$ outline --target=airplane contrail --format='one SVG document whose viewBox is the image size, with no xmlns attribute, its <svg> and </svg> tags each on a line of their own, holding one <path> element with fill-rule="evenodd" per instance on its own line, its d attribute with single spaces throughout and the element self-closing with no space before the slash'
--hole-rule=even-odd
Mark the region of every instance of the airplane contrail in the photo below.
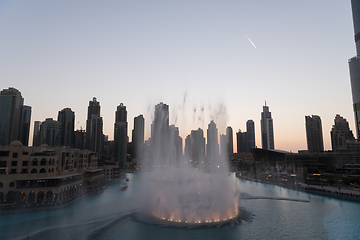
<svg viewBox="0 0 360 240">
<path fill-rule="evenodd" d="M 257 49 L 256 45 L 252 42 L 250 38 L 245 34 L 245 35 L 250 42 L 254 47 L 256 49 Z"/>
</svg>

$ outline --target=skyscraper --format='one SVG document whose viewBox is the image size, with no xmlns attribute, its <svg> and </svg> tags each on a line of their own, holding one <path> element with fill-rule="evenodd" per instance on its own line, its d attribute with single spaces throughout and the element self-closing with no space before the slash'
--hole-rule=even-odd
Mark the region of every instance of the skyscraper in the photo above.
<svg viewBox="0 0 360 240">
<path fill-rule="evenodd" d="M 40 133 L 39 131 L 40 136 L 40 145 L 42 144 L 46 144 L 52 147 L 56 146 L 61 145 L 61 123 L 52 119 L 53 118 L 48 118 L 40 124 Z"/>
<path fill-rule="evenodd" d="M 247 137 L 248 133 L 247 132 L 243 132 L 239 129 L 240 130 L 236 133 L 237 141 L 237 153 L 243 152 L 247 152 Z"/>
<path fill-rule="evenodd" d="M 231 155 L 234 153 L 233 148 L 233 131 L 231 127 L 229 125 L 226 129 L 227 146 L 227 152 L 230 156 Z"/>
<path fill-rule="evenodd" d="M 218 130 L 214 121 L 212 121 L 208 124 L 207 135 L 207 144 L 206 148 L 207 152 L 207 159 L 217 159 L 219 155 L 219 147 L 218 138 L 219 138 L 218 134 Z"/>
<path fill-rule="evenodd" d="M 88 112 L 86 124 L 86 134 L 85 149 L 91 150 L 91 151 L 99 153 L 99 157 L 101 156 L 103 144 L 104 137 L 103 132 L 103 120 L 101 116 L 100 118 L 100 104 L 94 96 L 93 101 L 89 101 Z"/>
<path fill-rule="evenodd" d="M 321 119 L 320 117 L 316 115 L 311 115 L 313 116 L 305 116 L 306 133 L 308 150 L 311 153 L 323 152 L 324 151 L 323 140 L 322 128 Z"/>
<path fill-rule="evenodd" d="M 138 158 L 142 159 L 143 158 L 144 150 L 144 127 L 145 121 L 143 115 L 140 115 L 134 118 L 134 128 L 132 132 L 132 157 L 134 158 Z"/>
<path fill-rule="evenodd" d="M 246 123 L 247 132 L 246 135 L 247 147 L 246 151 L 248 152 L 252 149 L 255 148 L 255 130 L 254 121 L 250 119 Z"/>
<path fill-rule="evenodd" d="M 273 120 L 271 117 L 271 112 L 269 112 L 269 107 L 267 106 L 265 101 L 265 106 L 263 106 L 263 111 L 261 114 L 261 128 L 262 144 L 262 148 L 265 149 L 274 149 L 274 139 L 273 124 Z"/>
<path fill-rule="evenodd" d="M 151 137 L 151 141 L 154 158 L 159 158 L 167 161 L 168 155 L 168 151 L 169 129 L 169 106 L 161 102 L 155 106 L 154 119 L 153 124 L 152 122 Z"/>
<path fill-rule="evenodd" d="M 0 145 L 9 145 L 12 141 L 17 140 L 21 141 L 24 145 L 28 145 L 29 131 L 29 127 L 31 115 L 31 107 L 23 105 L 24 100 L 21 95 L 20 91 L 11 87 L 0 92 Z"/>
<path fill-rule="evenodd" d="M 354 30 L 355 35 L 354 37 L 356 45 L 356 50 L 357 52 L 355 57 L 348 60 L 349 64 L 351 84 L 353 103 L 353 107 L 355 118 L 355 122 L 356 128 L 357 138 L 360 138 L 360 1 L 356 0 L 351 1 L 352 6 L 352 10 Z"/>
<path fill-rule="evenodd" d="M 20 125 L 21 123 L 20 130 L 20 134 L 19 139 L 21 143 L 25 146 L 28 146 L 29 138 L 30 127 L 31 119 L 31 108 L 32 107 L 23 105 L 22 108 L 21 118 Z"/>
<path fill-rule="evenodd" d="M 127 128 L 127 115 L 126 106 L 124 106 L 122 102 L 118 107 L 117 105 L 117 110 L 115 113 L 114 135 L 114 160 L 119 163 L 119 167 L 125 167 L 127 155 L 127 145 L 128 141 Z"/>
<path fill-rule="evenodd" d="M 75 117 L 75 113 L 69 108 L 64 108 L 64 109 L 58 112 L 58 120 L 61 124 L 61 137 L 60 144 L 64 146 L 67 146 L 74 147 L 74 133 Z"/>
<path fill-rule="evenodd" d="M 340 148 L 346 148 L 348 143 L 350 142 L 354 142 L 354 137 L 352 132 L 349 127 L 349 125 L 345 118 L 341 117 L 338 113 L 334 120 L 334 124 L 331 131 L 331 137 L 332 151 L 336 151 Z"/>
<path fill-rule="evenodd" d="M 40 128 L 41 122 L 39 121 L 35 121 L 34 124 L 33 137 L 33 141 L 32 146 L 39 146 L 40 144 Z"/>
</svg>

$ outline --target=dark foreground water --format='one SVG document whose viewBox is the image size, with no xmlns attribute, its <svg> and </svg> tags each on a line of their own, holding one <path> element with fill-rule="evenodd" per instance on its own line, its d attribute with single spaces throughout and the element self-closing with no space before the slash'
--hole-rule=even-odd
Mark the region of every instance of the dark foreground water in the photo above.
<svg viewBox="0 0 360 240">
<path fill-rule="evenodd" d="M 67 208 L 52 211 L 0 216 L 0 239 L 123 239 L 130 239 L 134 240 L 141 239 L 155 240 L 162 239 L 237 239 L 360 239 L 360 203 L 320 196 L 287 189 L 276 186 L 239 180 L 241 187 L 241 196 L 240 203 L 241 207 L 252 214 L 252 221 L 244 221 L 240 225 L 209 228 L 180 228 L 163 226 L 146 223 L 133 216 L 139 198 L 146 198 L 146 196 L 140 196 L 137 189 L 142 174 L 127 174 L 131 181 L 126 182 L 129 186 L 127 190 L 121 191 L 121 186 L 125 183 L 125 179 L 113 183 L 102 194 L 85 197 Z"/>
</svg>

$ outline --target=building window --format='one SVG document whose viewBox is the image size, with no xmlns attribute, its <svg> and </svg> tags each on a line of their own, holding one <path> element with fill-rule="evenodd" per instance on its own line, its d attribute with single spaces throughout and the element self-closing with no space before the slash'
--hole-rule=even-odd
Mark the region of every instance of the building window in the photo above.
<svg viewBox="0 0 360 240">
<path fill-rule="evenodd" d="M 9 156 L 9 151 L 0 151 L 0 156 L 5 157 Z"/>
<path fill-rule="evenodd" d="M 28 161 L 23 161 L 22 166 L 28 166 Z"/>
<path fill-rule="evenodd" d="M 28 170 L 26 169 L 22 169 L 22 171 L 21 173 L 25 174 L 23 173 L 28 173 Z"/>
<path fill-rule="evenodd" d="M 39 172 L 40 173 L 46 173 L 46 171 L 43 167 Z"/>
<path fill-rule="evenodd" d="M 16 169 L 11 169 L 10 174 L 16 174 L 16 172 L 17 174 Z"/>
<path fill-rule="evenodd" d="M 14 182 L 10 182 L 9 187 L 15 187 L 15 183 Z"/>
<path fill-rule="evenodd" d="M 4 183 L 0 182 L 0 188 L 3 188 L 3 184 Z"/>
<path fill-rule="evenodd" d="M 38 160 L 35 158 L 33 161 L 33 164 L 31 165 L 36 166 L 38 165 Z"/>
<path fill-rule="evenodd" d="M 17 158 L 18 157 L 18 153 L 16 152 L 13 153 L 13 158 Z"/>
<path fill-rule="evenodd" d="M 28 155 L 28 152 L 23 152 L 23 155 Z"/>
<path fill-rule="evenodd" d="M 40 165 L 44 166 L 45 164 L 46 166 L 46 160 L 47 159 L 43 158 L 40 163 Z"/>
<path fill-rule="evenodd" d="M 17 166 L 17 161 L 12 161 L 11 166 Z"/>
<path fill-rule="evenodd" d="M 6 174 L 6 169 L 0 169 L 0 174 Z"/>
<path fill-rule="evenodd" d="M 6 163 L 8 162 L 4 161 L 0 161 L 0 167 L 6 167 Z"/>
<path fill-rule="evenodd" d="M 37 173 L 37 169 L 33 168 L 31 171 L 31 173 Z"/>
</svg>

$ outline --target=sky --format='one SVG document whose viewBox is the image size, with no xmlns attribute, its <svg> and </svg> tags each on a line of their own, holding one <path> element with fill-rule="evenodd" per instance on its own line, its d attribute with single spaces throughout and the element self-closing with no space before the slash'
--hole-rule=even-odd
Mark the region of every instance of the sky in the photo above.
<svg viewBox="0 0 360 240">
<path fill-rule="evenodd" d="M 75 113 L 76 119 L 75 129 L 85 128 L 88 104 L 95 96 L 100 103 L 104 126 L 104 134 L 113 139 L 116 106 L 123 102 L 127 109 L 129 141 L 135 117 L 143 113 L 145 120 L 145 138 L 149 137 L 154 108 L 160 101 L 170 105 L 170 123 L 178 126 L 183 140 L 193 129 L 202 128 L 206 136 L 207 124 L 214 119 L 221 135 L 227 126 L 232 126 L 235 146 L 237 130 L 246 131 L 246 121 L 252 119 L 255 123 L 256 145 L 261 148 L 260 116 L 265 101 L 273 115 L 275 148 L 295 152 L 306 149 L 305 116 L 314 114 L 321 116 L 325 150 L 331 150 L 330 131 L 337 113 L 347 119 L 354 134 L 355 130 L 348 62 L 356 53 L 350 0 L 304 0 L 300 1 L 278 0 L 190 0 L 176 1 L 172 0 L 44 1 L 14 1 L 0 0 L 0 89 L 14 87 L 21 92 L 26 105 L 32 106 L 30 139 L 32 143 L 33 122 L 52 118 L 57 119 L 58 111 L 69 106 Z"/>
</svg>

